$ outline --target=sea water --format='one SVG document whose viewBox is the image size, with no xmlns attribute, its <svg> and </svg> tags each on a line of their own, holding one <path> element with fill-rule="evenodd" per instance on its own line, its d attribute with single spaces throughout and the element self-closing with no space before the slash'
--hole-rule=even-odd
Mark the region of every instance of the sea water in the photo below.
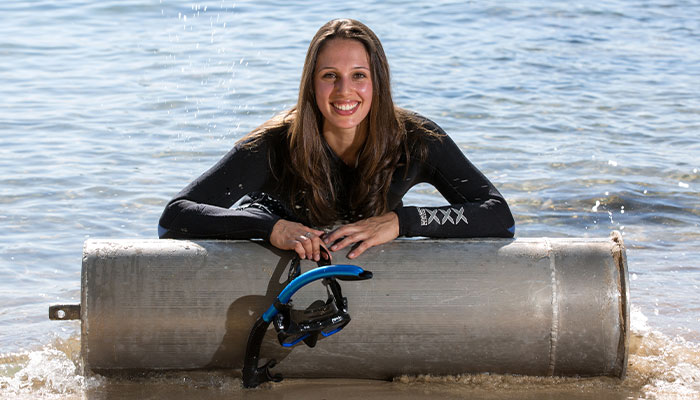
<svg viewBox="0 0 700 400">
<path fill-rule="evenodd" d="M 229 398 L 243 395 L 239 380 L 224 373 L 158 373 L 125 379 L 79 375 L 79 323 L 47 321 L 49 303 L 79 303 L 82 244 L 86 238 L 155 238 L 157 219 L 169 198 L 225 154 L 236 140 L 269 117 L 295 104 L 305 50 L 315 31 L 330 18 L 351 17 L 367 23 L 381 39 L 391 64 L 395 102 L 437 121 L 505 195 L 515 216 L 518 237 L 606 237 L 614 229 L 622 232 L 627 248 L 632 308 L 632 337 L 627 379 L 595 378 L 543 378 L 491 375 L 397 377 L 393 382 L 291 380 L 244 395 L 253 398 L 305 397 L 310 398 L 552 398 L 557 399 L 700 398 L 700 102 L 700 5 L 695 1 L 485 1 L 281 2 L 93 1 L 36 1 L 2 1 L 0 16 L 0 398 Z M 432 186 L 420 185 L 408 194 L 406 204 L 438 205 L 444 202 Z"/>
</svg>

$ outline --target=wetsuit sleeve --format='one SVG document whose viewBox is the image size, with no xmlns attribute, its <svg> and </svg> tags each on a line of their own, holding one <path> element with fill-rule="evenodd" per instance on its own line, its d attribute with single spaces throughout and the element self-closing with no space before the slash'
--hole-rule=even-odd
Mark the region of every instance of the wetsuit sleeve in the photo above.
<svg viewBox="0 0 700 400">
<path fill-rule="evenodd" d="M 159 238 L 200 238 L 223 239 L 243 239 L 260 238 L 268 240 L 273 226 L 281 217 L 254 207 L 239 209 L 229 209 L 246 194 L 262 191 L 268 185 L 271 178 L 267 158 L 267 145 L 261 145 L 254 149 L 235 147 L 215 165 L 190 184 L 168 203 L 159 221 Z"/>
<path fill-rule="evenodd" d="M 429 138 L 427 159 L 422 163 L 414 183 L 425 182 L 432 184 L 451 205 L 440 207 L 398 207 L 395 211 L 399 218 L 400 236 L 421 236 L 441 238 L 496 237 L 513 237 L 515 228 L 513 218 L 505 199 L 488 179 L 468 160 L 453 140 L 438 127 L 433 124 L 434 129 L 445 135 L 439 139 Z"/>
</svg>

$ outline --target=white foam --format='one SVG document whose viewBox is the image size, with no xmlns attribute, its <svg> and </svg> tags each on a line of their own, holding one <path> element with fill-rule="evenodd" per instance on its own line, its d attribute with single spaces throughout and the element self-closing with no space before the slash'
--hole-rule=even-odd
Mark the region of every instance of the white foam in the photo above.
<svg viewBox="0 0 700 400">
<path fill-rule="evenodd" d="M 628 365 L 628 384 L 640 386 L 640 390 L 647 398 L 668 398 L 695 399 L 700 398 L 700 344 L 689 342 L 680 337 L 670 338 L 662 333 L 651 328 L 648 324 L 648 318 L 634 305 L 631 309 L 631 326 L 630 355 Z"/>
<path fill-rule="evenodd" d="M 77 357 L 77 351 L 73 351 L 76 344 L 60 341 L 46 346 L 40 350 L 6 355 L 1 356 L 4 362 L 5 373 L 0 376 L 0 398 L 12 398 L 37 397 L 51 399 L 66 398 L 67 395 L 78 395 L 84 392 L 90 385 L 99 385 L 100 378 L 86 378 L 79 374 L 77 360 L 73 360 L 71 356 Z M 72 340 L 77 343 L 77 338 Z"/>
<path fill-rule="evenodd" d="M 630 329 L 632 333 L 640 336 L 644 336 L 649 333 L 651 329 L 648 324 L 648 319 L 642 312 L 639 308 L 634 305 L 630 306 Z M 636 274 L 633 275 L 636 277 Z"/>
</svg>

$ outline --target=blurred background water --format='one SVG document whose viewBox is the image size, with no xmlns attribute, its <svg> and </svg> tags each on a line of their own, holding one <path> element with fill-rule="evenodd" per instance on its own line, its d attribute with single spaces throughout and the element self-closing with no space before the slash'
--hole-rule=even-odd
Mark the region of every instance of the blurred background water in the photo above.
<svg viewBox="0 0 700 400">
<path fill-rule="evenodd" d="M 79 324 L 48 322 L 49 303 L 79 303 L 82 244 L 86 238 L 156 237 L 156 221 L 169 198 L 225 154 L 237 139 L 268 118 L 295 103 L 305 51 L 314 32 L 330 18 L 349 17 L 363 21 L 379 35 L 391 63 L 395 103 L 423 114 L 440 124 L 507 197 L 517 223 L 517 236 L 598 237 L 620 229 L 627 245 L 636 338 L 627 382 L 499 379 L 454 377 L 447 381 L 406 378 L 386 385 L 339 382 L 376 398 L 402 397 L 408 389 L 457 398 L 476 393 L 486 397 L 516 389 L 525 398 L 567 398 L 700 396 L 700 172 L 700 4 L 695 1 L 672 0 L 587 2 L 545 1 L 453 2 L 386 1 L 319 4 L 305 1 L 254 2 L 120 1 L 36 1 L 3 1 L 0 14 L 0 396 L 112 398 L 118 390 L 137 397 L 186 396 L 194 385 L 176 386 L 181 377 L 160 376 L 144 387 L 76 375 Z M 422 185 L 409 192 L 408 204 L 440 204 L 444 202 L 431 186 Z M 224 379 L 187 377 L 227 397 L 237 384 Z M 305 395 L 334 392 L 307 383 Z"/>
</svg>

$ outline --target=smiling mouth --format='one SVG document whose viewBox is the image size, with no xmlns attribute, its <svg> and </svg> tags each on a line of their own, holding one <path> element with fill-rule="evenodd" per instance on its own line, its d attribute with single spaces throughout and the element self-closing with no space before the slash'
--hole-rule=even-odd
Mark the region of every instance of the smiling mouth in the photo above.
<svg viewBox="0 0 700 400">
<path fill-rule="evenodd" d="M 359 106 L 360 102 L 351 102 L 349 103 L 331 103 L 334 108 L 339 111 L 344 112 L 348 112 L 353 111 Z"/>
</svg>

